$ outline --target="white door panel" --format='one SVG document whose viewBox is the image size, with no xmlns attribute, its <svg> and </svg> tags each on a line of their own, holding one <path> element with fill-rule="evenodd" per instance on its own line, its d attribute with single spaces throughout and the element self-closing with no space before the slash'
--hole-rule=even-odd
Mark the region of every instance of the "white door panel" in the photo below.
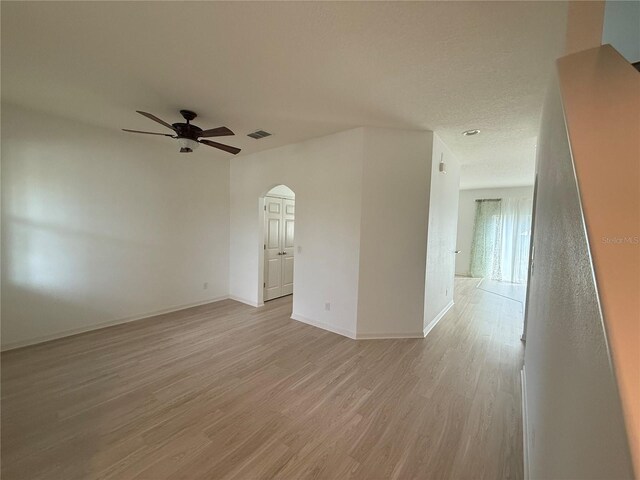
<svg viewBox="0 0 640 480">
<path fill-rule="evenodd" d="M 271 199 L 267 204 L 267 210 L 271 215 L 271 213 L 276 214 L 280 214 L 281 208 L 281 204 L 274 201 L 277 199 Z"/>
<path fill-rule="evenodd" d="M 268 268 L 268 273 L 266 279 L 266 288 L 273 291 L 275 289 L 281 288 L 281 281 L 282 273 L 281 268 L 282 262 L 280 258 L 276 259 L 270 259 L 267 264 Z"/>
<path fill-rule="evenodd" d="M 280 239 L 280 223 L 281 223 L 280 219 L 269 218 L 267 222 L 267 249 L 275 249 L 279 250 L 281 242 Z"/>
<path fill-rule="evenodd" d="M 293 248 L 294 244 L 294 219 L 284 219 L 284 248 Z"/>
<path fill-rule="evenodd" d="M 264 301 L 293 293 L 294 240 L 295 210 L 295 200 L 265 196 L 265 236 L 264 245 L 265 255 L 264 278 Z"/>
<path fill-rule="evenodd" d="M 294 260 L 293 256 L 283 258 L 283 277 L 282 294 L 284 295 L 293 294 L 293 272 Z"/>
</svg>

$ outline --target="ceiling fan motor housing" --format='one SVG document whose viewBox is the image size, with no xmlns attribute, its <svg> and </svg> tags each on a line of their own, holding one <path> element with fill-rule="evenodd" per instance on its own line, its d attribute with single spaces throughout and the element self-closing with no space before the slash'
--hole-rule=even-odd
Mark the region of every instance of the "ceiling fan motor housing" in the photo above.
<svg viewBox="0 0 640 480">
<path fill-rule="evenodd" d="M 183 138 L 197 142 L 203 130 L 197 126 L 189 123 L 198 116 L 195 112 L 188 110 L 180 110 L 180 112 L 187 122 L 185 123 L 180 122 L 172 124 L 176 132 L 178 139 Z M 182 147 L 180 150 L 181 153 L 191 153 L 194 149 L 187 147 Z"/>
<path fill-rule="evenodd" d="M 201 128 L 191 124 L 185 123 L 174 123 L 173 126 L 176 132 L 178 138 L 188 138 L 196 141 L 199 137 L 203 130 Z"/>
</svg>

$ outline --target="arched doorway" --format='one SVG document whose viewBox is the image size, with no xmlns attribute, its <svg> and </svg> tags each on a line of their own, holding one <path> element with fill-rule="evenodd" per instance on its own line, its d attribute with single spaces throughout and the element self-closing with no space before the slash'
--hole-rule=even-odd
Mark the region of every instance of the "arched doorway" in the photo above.
<svg viewBox="0 0 640 480">
<path fill-rule="evenodd" d="M 263 228 L 262 243 L 262 283 L 260 303 L 293 294 L 294 266 L 295 250 L 294 246 L 295 206 L 295 192 L 285 185 L 281 184 L 270 189 L 261 199 L 263 216 L 262 221 Z"/>
</svg>

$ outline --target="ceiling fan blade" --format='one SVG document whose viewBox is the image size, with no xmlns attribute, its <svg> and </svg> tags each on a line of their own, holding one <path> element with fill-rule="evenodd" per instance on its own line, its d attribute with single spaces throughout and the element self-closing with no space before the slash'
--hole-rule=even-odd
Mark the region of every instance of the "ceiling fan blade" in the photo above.
<svg viewBox="0 0 640 480">
<path fill-rule="evenodd" d="M 223 136 L 236 135 L 229 128 L 222 126 L 224 127 L 220 127 L 206 130 L 202 131 L 199 135 L 199 137 L 212 137 Z"/>
<path fill-rule="evenodd" d="M 164 136 L 173 137 L 173 135 L 169 134 L 158 133 L 152 132 L 141 131 L 128 129 L 122 129 L 123 131 L 133 133 L 138 133 L 147 134 Z"/>
<path fill-rule="evenodd" d="M 138 113 L 162 125 L 170 129 L 175 131 L 175 128 L 170 124 L 164 121 L 152 114 L 146 112 L 140 111 L 135 111 Z"/>
<path fill-rule="evenodd" d="M 199 140 L 199 144 L 200 143 L 216 148 L 217 148 L 235 155 L 241 151 L 241 149 L 239 148 L 234 147 L 215 142 L 206 140 Z"/>
</svg>

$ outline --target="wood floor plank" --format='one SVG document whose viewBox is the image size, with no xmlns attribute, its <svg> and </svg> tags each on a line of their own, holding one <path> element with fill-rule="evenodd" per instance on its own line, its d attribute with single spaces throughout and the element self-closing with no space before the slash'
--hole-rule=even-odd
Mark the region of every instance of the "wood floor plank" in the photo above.
<svg viewBox="0 0 640 480">
<path fill-rule="evenodd" d="M 228 300 L 2 353 L 1 470 L 2 479 L 126 479 L 147 480 L 178 479 L 403 479 L 523 479 L 519 374 L 523 357 L 521 304 L 477 288 L 477 279 L 456 279 L 455 305 L 425 339 L 403 339 L 356 341 L 291 320 L 291 297 L 276 299 L 257 309 Z"/>
</svg>

